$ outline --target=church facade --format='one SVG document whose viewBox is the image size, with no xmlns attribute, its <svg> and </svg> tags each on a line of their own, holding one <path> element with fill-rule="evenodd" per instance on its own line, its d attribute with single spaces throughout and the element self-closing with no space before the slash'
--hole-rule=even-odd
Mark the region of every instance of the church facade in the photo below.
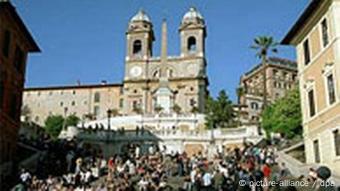
<svg viewBox="0 0 340 191">
<path fill-rule="evenodd" d="M 161 55 L 158 57 L 153 56 L 153 44 L 155 40 L 155 35 L 153 29 L 153 25 L 149 17 L 145 12 L 141 10 L 130 20 L 126 34 L 126 43 L 125 72 L 123 83 L 119 84 L 105 84 L 64 86 L 52 87 L 43 87 L 25 88 L 23 102 L 25 108 L 29 110 L 24 117 L 38 124 L 43 124 L 46 118 L 50 115 L 67 115 L 74 114 L 83 119 L 90 116 L 96 119 L 107 118 L 107 110 L 115 110 L 116 115 L 125 115 L 167 113 L 179 112 L 181 113 L 204 112 L 205 98 L 208 94 L 208 79 L 206 73 L 205 45 L 206 29 L 204 18 L 195 8 L 191 8 L 183 17 L 179 27 L 180 45 L 180 55 L 174 56 L 168 56 L 167 51 L 167 24 L 164 19 L 162 26 L 161 45 Z"/>
</svg>

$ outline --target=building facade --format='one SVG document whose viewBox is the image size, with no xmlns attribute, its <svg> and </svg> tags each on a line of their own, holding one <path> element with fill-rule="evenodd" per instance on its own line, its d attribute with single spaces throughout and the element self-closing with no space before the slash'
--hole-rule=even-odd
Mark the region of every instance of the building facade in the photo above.
<svg viewBox="0 0 340 191">
<path fill-rule="evenodd" d="M 242 122 L 258 122 L 262 111 L 263 95 L 263 72 L 264 68 L 262 64 L 258 64 L 253 68 L 242 76 L 239 83 L 241 93 L 239 95 L 239 103 L 242 107 Z M 279 58 L 274 57 L 270 57 L 267 64 L 266 68 L 267 86 L 267 99 L 269 103 L 281 98 L 291 89 L 297 84 L 297 66 L 296 62 L 290 60 Z"/>
<path fill-rule="evenodd" d="M 18 133 L 20 125 L 20 112 L 22 101 L 22 95 L 24 87 L 27 54 L 30 52 L 40 52 L 39 48 L 13 6 L 8 2 L 4 1 L 0 1 L 0 79 L 0 154 L 0 187 L 5 188 L 3 184 L 6 177 L 10 174 L 13 167 L 13 162 L 15 154 Z"/>
<path fill-rule="evenodd" d="M 338 80 L 340 79 L 340 43 L 339 39 L 340 35 L 340 1 L 336 0 L 313 0 L 290 30 L 282 41 L 282 44 L 289 45 L 293 45 L 296 47 L 298 67 L 299 85 L 301 96 L 301 102 L 303 114 L 303 123 L 305 150 L 306 158 L 308 163 L 324 164 L 330 167 L 336 175 L 340 175 L 340 101 L 340 85 Z"/>
<path fill-rule="evenodd" d="M 141 10 L 130 20 L 126 34 L 125 76 L 122 84 L 112 85 L 86 85 L 58 87 L 26 88 L 24 98 L 24 104 L 32 112 L 31 120 L 39 124 L 43 124 L 48 115 L 55 114 L 75 114 L 81 118 L 88 113 L 94 115 L 96 119 L 105 118 L 107 109 L 116 109 L 120 115 L 149 114 L 154 114 L 159 112 L 166 113 L 172 113 L 175 107 L 183 113 L 190 113 L 194 110 L 203 112 L 207 93 L 208 79 L 206 73 L 205 44 L 206 32 L 206 28 L 204 20 L 201 14 L 195 8 L 191 8 L 183 17 L 179 28 L 180 44 L 180 55 L 176 56 L 168 56 L 167 51 L 167 26 L 166 21 L 163 22 L 161 40 L 161 56 L 157 57 L 153 56 L 153 44 L 155 37 L 151 20 L 147 14 Z M 98 102 L 98 94 L 100 94 L 100 98 Z"/>
<path fill-rule="evenodd" d="M 122 84 L 103 84 L 89 85 L 64 86 L 56 87 L 26 88 L 23 99 L 24 101 L 24 105 L 29 111 L 23 117 L 22 115 L 24 121 L 30 121 L 40 125 L 43 125 L 46 118 L 52 115 L 60 115 L 64 116 L 75 115 L 83 120 L 92 119 L 98 119 L 107 117 L 107 111 L 115 109 L 119 111 L 123 109 L 123 98 L 122 91 L 123 87 Z"/>
</svg>

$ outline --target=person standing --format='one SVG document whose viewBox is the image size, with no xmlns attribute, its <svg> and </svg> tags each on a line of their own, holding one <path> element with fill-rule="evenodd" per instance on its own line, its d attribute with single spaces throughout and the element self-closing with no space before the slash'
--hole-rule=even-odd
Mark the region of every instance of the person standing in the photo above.
<svg viewBox="0 0 340 191">
<path fill-rule="evenodd" d="M 269 184 L 271 173 L 271 169 L 268 163 L 267 162 L 263 165 L 262 170 L 264 177 L 264 191 L 268 191 L 269 189 Z"/>
</svg>

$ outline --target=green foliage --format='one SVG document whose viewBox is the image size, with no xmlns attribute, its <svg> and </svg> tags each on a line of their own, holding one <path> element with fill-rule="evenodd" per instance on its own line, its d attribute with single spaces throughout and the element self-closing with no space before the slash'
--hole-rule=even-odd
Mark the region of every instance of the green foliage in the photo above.
<svg viewBox="0 0 340 191">
<path fill-rule="evenodd" d="M 80 118 L 73 114 L 73 115 L 68 116 L 65 123 L 66 127 L 69 126 L 75 126 L 79 123 L 80 119 Z"/>
<path fill-rule="evenodd" d="M 159 105 L 157 105 L 157 107 L 156 105 L 154 109 L 156 113 L 160 113 L 163 109 L 164 108 Z"/>
<path fill-rule="evenodd" d="M 64 118 L 60 115 L 51 115 L 50 117 L 49 115 L 45 122 L 45 129 L 48 134 L 54 138 L 58 137 L 63 127 L 64 123 Z"/>
<path fill-rule="evenodd" d="M 135 112 L 137 114 L 142 114 L 143 112 L 141 107 L 139 106 L 134 106 L 133 108 L 133 112 Z"/>
<path fill-rule="evenodd" d="M 302 135 L 302 118 L 300 102 L 300 97 L 299 92 L 297 88 L 295 88 L 288 92 L 286 96 L 278 100 L 273 104 L 265 109 L 262 114 L 262 126 L 265 130 L 268 136 L 271 132 L 283 134 L 282 135 L 287 138 L 292 138 L 297 135 Z"/>
<path fill-rule="evenodd" d="M 173 109 L 174 112 L 178 114 L 180 114 L 182 109 L 178 104 L 174 104 Z"/>
<path fill-rule="evenodd" d="M 259 36 L 255 38 L 252 46 L 251 47 L 251 48 L 256 50 L 257 51 L 256 55 L 261 59 L 266 59 L 268 55 L 268 51 L 269 52 L 277 53 L 277 48 L 276 48 L 278 44 L 274 39 L 273 37 L 269 36 Z"/>
<path fill-rule="evenodd" d="M 234 110 L 232 104 L 232 102 L 224 90 L 222 90 L 221 92 L 220 90 L 218 97 L 215 99 L 209 96 L 206 101 L 206 111 L 205 109 L 206 115 L 206 127 L 210 129 L 219 127 L 222 128 L 226 127 L 232 123 L 233 121 L 234 114 Z"/>
<path fill-rule="evenodd" d="M 194 106 L 191 108 L 191 112 L 195 114 L 199 113 L 199 108 L 195 106 Z"/>
</svg>

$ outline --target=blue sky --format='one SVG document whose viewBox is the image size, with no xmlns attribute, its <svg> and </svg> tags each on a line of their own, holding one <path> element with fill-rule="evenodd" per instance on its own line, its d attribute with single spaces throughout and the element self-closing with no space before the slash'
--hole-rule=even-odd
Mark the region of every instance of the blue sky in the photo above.
<svg viewBox="0 0 340 191">
<path fill-rule="evenodd" d="M 145 10 L 153 22 L 156 38 L 154 45 L 154 54 L 159 56 L 161 20 L 166 17 L 168 24 L 168 52 L 172 55 L 179 55 L 179 40 L 178 29 L 182 16 L 191 6 L 195 6 L 205 18 L 208 34 L 206 44 L 207 59 L 210 84 L 209 89 L 214 97 L 221 89 L 225 89 L 230 95 L 235 100 L 235 89 L 238 84 L 240 75 L 259 62 L 255 56 L 255 52 L 249 48 L 254 38 L 259 35 L 273 35 L 278 41 L 281 40 L 307 5 L 310 0 L 182 0 L 36 0 L 32 1 L 22 0 L 12 0 L 23 19 L 43 51 L 39 54 L 34 54 L 29 57 L 27 70 L 26 87 L 65 85 L 74 85 L 78 79 L 84 84 L 93 83 L 98 83 L 102 80 L 106 80 L 111 83 L 121 83 L 124 73 L 124 62 L 126 46 L 125 33 L 129 19 L 141 8 Z M 277 56 L 295 59 L 294 48 L 281 47 Z"/>
</svg>

